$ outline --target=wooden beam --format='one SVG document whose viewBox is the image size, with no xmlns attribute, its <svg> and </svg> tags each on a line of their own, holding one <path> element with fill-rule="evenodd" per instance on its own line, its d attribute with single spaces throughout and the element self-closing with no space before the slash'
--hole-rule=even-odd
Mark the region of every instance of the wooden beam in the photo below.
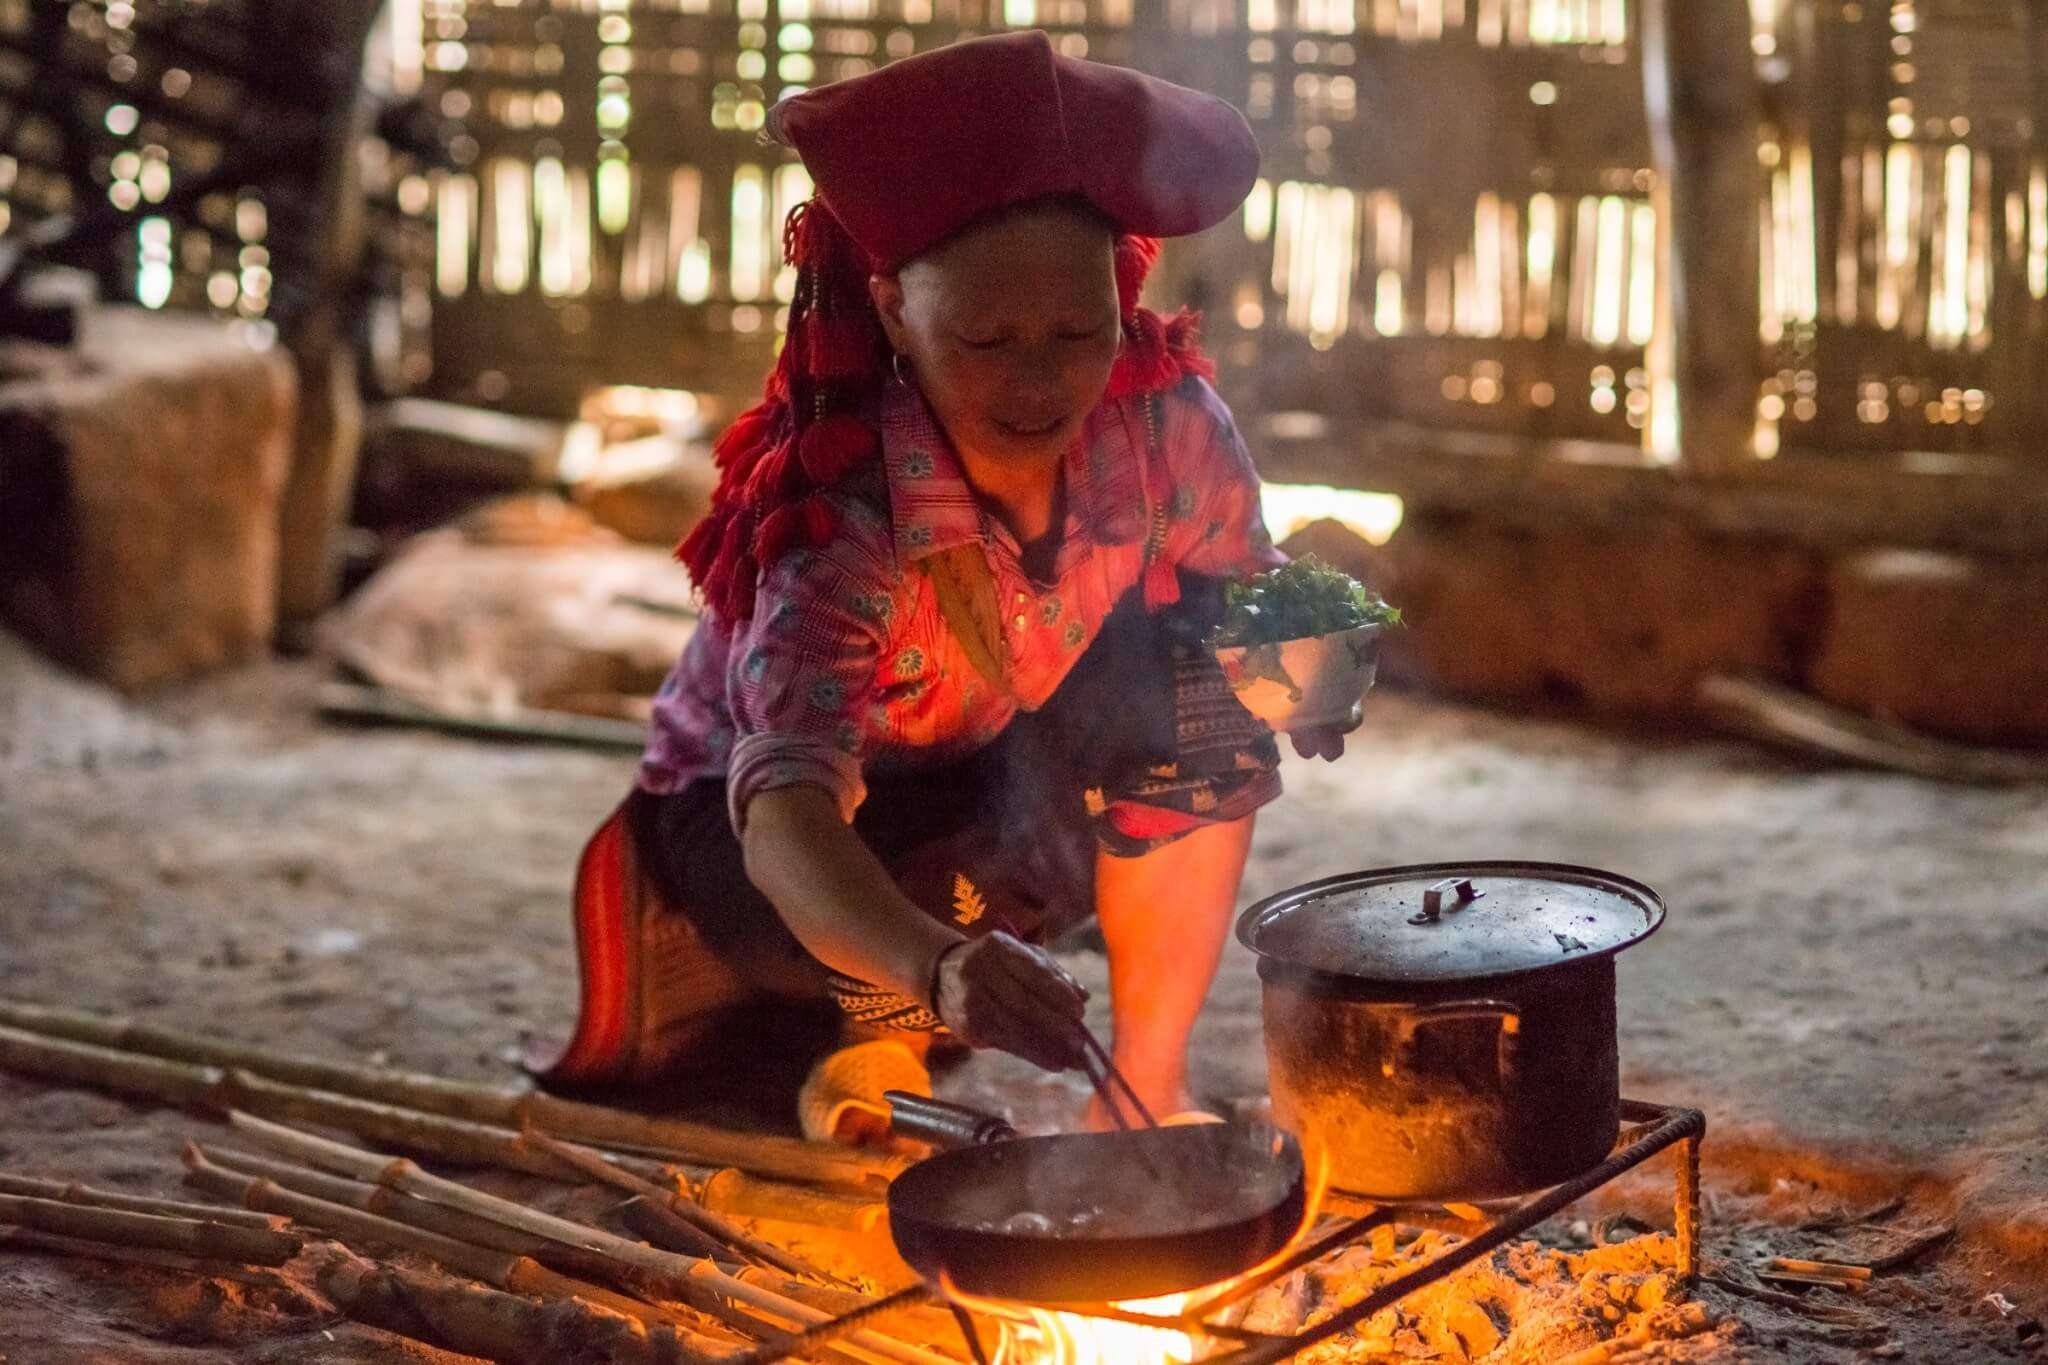
<svg viewBox="0 0 2048 1365">
<path fill-rule="evenodd" d="M 1666 264 L 1671 296 L 1673 374 L 1677 393 L 1679 459 L 1687 473 L 1711 477 L 1754 463 L 1753 440 L 1760 378 L 1757 148 L 1761 106 L 1751 56 L 1749 11 L 1743 0 L 1645 0 L 1641 12 L 1642 57 L 1653 166 L 1668 195 L 1671 252 Z"/>
</svg>

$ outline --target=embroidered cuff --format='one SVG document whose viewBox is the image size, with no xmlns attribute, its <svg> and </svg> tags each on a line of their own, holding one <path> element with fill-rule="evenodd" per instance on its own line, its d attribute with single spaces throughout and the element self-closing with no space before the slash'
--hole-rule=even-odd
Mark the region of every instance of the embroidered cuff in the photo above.
<svg viewBox="0 0 2048 1365">
<path fill-rule="evenodd" d="M 733 746 L 728 763 L 727 790 L 729 817 L 736 834 L 744 834 L 746 807 L 755 795 L 770 789 L 806 784 L 821 787 L 833 796 L 843 819 L 850 823 L 866 794 L 860 761 L 828 741 L 812 737 L 769 731 L 744 736 Z"/>
</svg>

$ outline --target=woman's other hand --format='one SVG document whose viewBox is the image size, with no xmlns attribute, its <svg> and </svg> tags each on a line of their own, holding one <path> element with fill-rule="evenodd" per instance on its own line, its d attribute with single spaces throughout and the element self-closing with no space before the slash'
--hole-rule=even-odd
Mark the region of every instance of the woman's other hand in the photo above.
<svg viewBox="0 0 2048 1365">
<path fill-rule="evenodd" d="M 935 975 L 934 1010 L 946 1025 L 967 1046 L 1007 1051 L 1050 1071 L 1067 1070 L 1082 1064 L 1081 1030 L 1087 992 L 1050 954 L 999 931 L 950 946 L 940 955 Z"/>
<path fill-rule="evenodd" d="M 1362 721 L 1362 701 L 1354 704 L 1346 723 L 1301 728 L 1288 733 L 1296 753 L 1303 758 L 1321 758 L 1333 762 L 1342 756 L 1345 749 L 1345 736 L 1359 727 Z"/>
</svg>

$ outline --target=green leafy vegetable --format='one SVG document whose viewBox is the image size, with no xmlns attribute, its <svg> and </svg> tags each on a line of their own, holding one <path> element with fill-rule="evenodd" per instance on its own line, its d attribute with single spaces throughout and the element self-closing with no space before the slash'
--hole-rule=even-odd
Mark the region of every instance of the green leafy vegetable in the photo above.
<svg viewBox="0 0 2048 1365">
<path fill-rule="evenodd" d="M 1249 580 L 1225 585 L 1224 615 L 1207 640 L 1212 647 L 1220 648 L 1268 643 L 1331 634 L 1371 624 L 1397 625 L 1401 614 L 1359 581 L 1309 555 Z"/>
</svg>

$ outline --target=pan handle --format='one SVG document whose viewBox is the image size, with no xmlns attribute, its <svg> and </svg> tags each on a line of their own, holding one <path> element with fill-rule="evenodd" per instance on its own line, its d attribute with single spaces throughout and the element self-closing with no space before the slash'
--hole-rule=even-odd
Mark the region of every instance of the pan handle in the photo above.
<svg viewBox="0 0 2048 1365">
<path fill-rule="evenodd" d="M 1017 1136 L 1016 1130 L 1004 1119 L 972 1108 L 898 1090 L 890 1090 L 884 1096 L 890 1106 L 892 1131 L 898 1136 L 928 1143 L 943 1150 L 1010 1140 Z"/>
<path fill-rule="evenodd" d="M 1470 999 L 1404 1007 L 1396 1020 L 1397 1036 L 1395 1055 L 1382 1062 L 1383 1075 L 1393 1076 L 1397 1060 L 1405 1065 L 1410 1057 L 1416 1036 L 1421 1029 L 1443 1022 L 1497 1019 L 1499 1024 L 1496 1062 L 1499 1079 L 1504 1083 L 1510 1080 L 1515 1070 L 1519 1050 L 1521 1017 L 1518 1007 L 1511 1003 L 1495 999 Z"/>
</svg>

